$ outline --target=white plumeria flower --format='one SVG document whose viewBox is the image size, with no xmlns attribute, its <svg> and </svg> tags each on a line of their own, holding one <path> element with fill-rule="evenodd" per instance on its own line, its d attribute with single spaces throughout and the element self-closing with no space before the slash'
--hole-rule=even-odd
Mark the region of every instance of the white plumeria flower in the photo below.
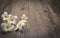
<svg viewBox="0 0 60 38">
<path fill-rule="evenodd" d="M 2 22 L 1 27 L 4 32 L 11 31 L 15 30 L 14 29 L 14 25 L 12 25 L 8 23 L 3 23 Z"/>
<path fill-rule="evenodd" d="M 23 28 L 21 27 L 25 25 L 26 24 L 22 21 L 19 21 L 17 24 L 15 29 L 13 30 L 17 30 L 17 29 L 21 30 Z"/>
<path fill-rule="evenodd" d="M 2 17 L 4 21 L 9 19 L 7 18 L 9 17 L 7 12 L 3 12 L 5 13 L 0 16 Z"/>
<path fill-rule="evenodd" d="M 28 17 L 24 14 L 23 14 L 21 18 L 21 19 L 23 22 L 27 22 Z"/>
<path fill-rule="evenodd" d="M 16 24 L 16 20 L 18 17 L 17 16 L 13 16 L 10 14 L 9 16 L 8 23 L 12 24 Z"/>
</svg>

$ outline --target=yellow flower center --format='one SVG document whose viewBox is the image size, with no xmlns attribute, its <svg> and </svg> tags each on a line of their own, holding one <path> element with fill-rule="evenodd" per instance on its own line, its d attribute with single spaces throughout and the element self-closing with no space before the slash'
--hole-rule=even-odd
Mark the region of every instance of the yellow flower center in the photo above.
<svg viewBox="0 0 60 38">
<path fill-rule="evenodd" d="M 4 18 L 8 18 L 8 16 L 4 16 Z"/>
<path fill-rule="evenodd" d="M 10 22 L 11 20 L 13 23 L 14 19 L 15 18 L 10 18 Z"/>
<path fill-rule="evenodd" d="M 10 26 L 8 25 L 4 28 L 7 30 L 11 29 L 10 28 Z"/>
<path fill-rule="evenodd" d="M 21 28 L 22 25 L 20 24 L 18 24 L 18 28 Z"/>
<path fill-rule="evenodd" d="M 22 19 L 21 17 L 21 20 L 25 20 L 27 19 L 23 17 Z"/>
</svg>

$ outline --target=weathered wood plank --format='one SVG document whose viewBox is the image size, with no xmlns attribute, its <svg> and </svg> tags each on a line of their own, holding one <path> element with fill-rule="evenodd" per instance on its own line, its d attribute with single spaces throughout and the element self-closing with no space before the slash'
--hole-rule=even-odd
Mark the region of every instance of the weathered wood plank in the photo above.
<svg viewBox="0 0 60 38">
<path fill-rule="evenodd" d="M 0 11 L 2 11 L 5 7 L 9 0 L 0 0 Z"/>
</svg>

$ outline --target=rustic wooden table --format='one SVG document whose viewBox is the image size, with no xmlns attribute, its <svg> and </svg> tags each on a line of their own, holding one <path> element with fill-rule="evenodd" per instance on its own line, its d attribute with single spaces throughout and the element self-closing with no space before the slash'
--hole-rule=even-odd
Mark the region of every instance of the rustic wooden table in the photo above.
<svg viewBox="0 0 60 38">
<path fill-rule="evenodd" d="M 6 6 L 4 10 L 5 11 L 6 11 L 14 15 L 16 15 L 20 18 L 21 17 L 23 13 L 27 15 L 25 16 L 28 16 L 28 22 L 26 23 L 25 30 L 24 29 L 23 33 L 19 32 L 14 32 L 6 34 L 0 34 L 0 38 L 59 38 L 60 36 L 59 37 L 60 33 L 59 30 L 60 20 L 59 22 L 60 17 L 58 16 L 47 2 L 40 0 L 13 0 L 9 1 L 9 2 Z M 20 19 L 16 20 L 19 21 L 19 20 Z"/>
</svg>

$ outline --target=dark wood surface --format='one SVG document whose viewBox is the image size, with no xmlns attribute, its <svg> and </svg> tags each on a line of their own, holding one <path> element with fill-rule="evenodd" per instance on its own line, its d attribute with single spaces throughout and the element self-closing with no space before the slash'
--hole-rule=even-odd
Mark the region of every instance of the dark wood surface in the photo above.
<svg viewBox="0 0 60 38">
<path fill-rule="evenodd" d="M 0 38 L 60 38 L 60 16 L 56 14 L 56 12 L 52 9 L 51 5 L 47 2 L 45 0 L 11 0 L 11 1 L 9 1 L 9 3 L 6 5 L 6 7 L 5 7 L 4 11 L 7 11 L 8 13 L 11 13 L 11 14 L 16 15 L 20 18 L 24 12 L 28 16 L 28 22 L 26 23 L 25 30 L 23 31 L 23 33 L 20 32 L 11 32 L 11 33 L 3 34 L 0 32 Z M 17 21 L 19 21 L 19 19 Z M 1 30 L 0 31 L 1 31 Z"/>
</svg>

